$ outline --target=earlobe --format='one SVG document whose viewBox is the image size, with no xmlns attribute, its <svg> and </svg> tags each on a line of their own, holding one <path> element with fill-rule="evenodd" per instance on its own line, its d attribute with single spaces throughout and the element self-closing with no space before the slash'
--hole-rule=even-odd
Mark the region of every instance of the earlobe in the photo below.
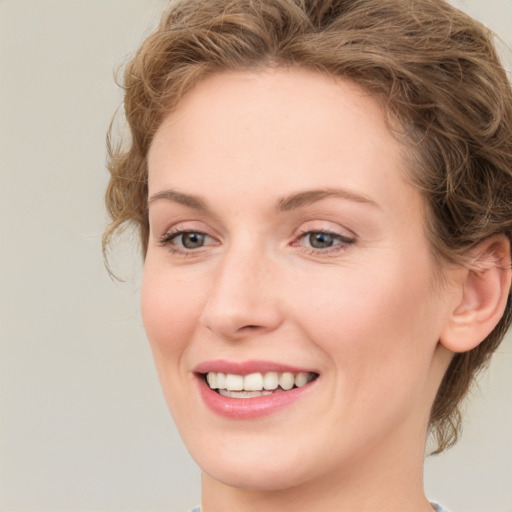
<svg viewBox="0 0 512 512">
<path fill-rule="evenodd" d="M 510 244 L 506 236 L 494 236 L 479 244 L 471 253 L 473 260 L 469 269 L 465 272 L 464 277 L 460 284 L 461 288 L 460 299 L 453 310 L 440 338 L 441 345 L 453 352 L 465 352 L 474 348 L 486 338 L 498 323 L 504 312 L 511 287 L 511 261 Z"/>
</svg>

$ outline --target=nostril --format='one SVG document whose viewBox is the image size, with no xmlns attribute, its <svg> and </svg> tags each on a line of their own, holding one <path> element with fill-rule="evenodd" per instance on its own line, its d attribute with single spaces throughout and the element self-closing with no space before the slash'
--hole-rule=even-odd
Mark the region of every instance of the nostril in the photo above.
<svg viewBox="0 0 512 512">
<path fill-rule="evenodd" d="M 247 325 L 240 328 L 239 331 L 246 330 L 253 330 L 258 328 L 260 326 L 254 325 Z"/>
</svg>

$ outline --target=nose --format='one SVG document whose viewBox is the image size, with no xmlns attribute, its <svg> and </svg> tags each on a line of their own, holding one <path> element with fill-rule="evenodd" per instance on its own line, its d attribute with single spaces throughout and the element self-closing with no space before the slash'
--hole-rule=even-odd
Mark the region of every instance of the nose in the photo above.
<svg viewBox="0 0 512 512">
<path fill-rule="evenodd" d="M 277 329 L 282 322 L 282 317 L 278 302 L 276 298 L 278 293 L 274 277 L 276 273 L 275 265 L 260 252 L 232 248 L 216 264 L 209 295 L 204 306 L 200 319 L 202 325 L 219 337 L 228 340 L 238 340 L 267 333 Z"/>
</svg>

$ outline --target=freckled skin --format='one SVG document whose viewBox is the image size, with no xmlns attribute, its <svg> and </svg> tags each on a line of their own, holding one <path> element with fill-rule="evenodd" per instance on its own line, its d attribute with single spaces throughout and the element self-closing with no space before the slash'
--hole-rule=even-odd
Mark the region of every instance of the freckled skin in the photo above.
<svg viewBox="0 0 512 512">
<path fill-rule="evenodd" d="M 166 199 L 152 201 L 149 214 L 151 230 L 144 270 L 141 301 L 143 318 L 166 399 L 186 446 L 203 471 L 203 505 L 206 512 L 226 510 L 307 510 L 426 512 L 430 509 L 422 489 L 423 452 L 429 410 L 451 355 L 437 342 L 454 304 L 454 292 L 434 286 L 435 274 L 422 225 L 421 195 L 405 181 L 402 146 L 388 132 L 380 106 L 366 93 L 350 83 L 308 71 L 294 69 L 249 73 L 224 73 L 209 78 L 188 94 L 158 129 L 149 154 L 149 196 L 171 188 L 200 198 L 206 209 Z M 234 420 L 216 415 L 200 400 L 193 368 L 204 360 L 269 360 L 318 372 L 314 391 L 275 414 L 254 420 Z M 306 190 L 341 189 L 370 198 L 375 205 L 340 197 L 328 197 L 284 211 L 275 211 L 280 199 Z M 179 234 L 184 231 L 207 235 L 199 239 Z M 310 233 L 327 233 L 316 245 Z"/>
</svg>

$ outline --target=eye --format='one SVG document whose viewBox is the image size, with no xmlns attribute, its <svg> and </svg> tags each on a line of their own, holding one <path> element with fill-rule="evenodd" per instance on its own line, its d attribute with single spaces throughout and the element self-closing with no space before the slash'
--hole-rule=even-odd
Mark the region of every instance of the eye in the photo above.
<svg viewBox="0 0 512 512">
<path fill-rule="evenodd" d="M 196 249 L 202 247 L 205 243 L 207 237 L 204 233 L 196 232 L 184 232 L 173 235 L 171 239 L 173 242 L 178 244 L 187 249 Z"/>
<path fill-rule="evenodd" d="M 334 255 L 338 253 L 347 250 L 349 246 L 355 242 L 355 238 L 348 237 L 338 233 L 327 230 L 304 230 L 296 240 L 291 244 L 294 246 L 299 246 L 303 250 L 309 254 L 318 255 Z"/>
<path fill-rule="evenodd" d="M 339 240 L 340 237 L 331 233 L 327 232 L 311 232 L 304 235 L 304 237 L 312 248 L 319 249 L 326 249 L 341 242 Z"/>
<path fill-rule="evenodd" d="M 196 253 L 199 250 L 208 246 L 217 244 L 216 240 L 204 232 L 198 231 L 179 229 L 172 229 L 163 235 L 160 240 L 160 245 L 167 248 L 171 252 L 180 255 L 184 255 Z"/>
</svg>

